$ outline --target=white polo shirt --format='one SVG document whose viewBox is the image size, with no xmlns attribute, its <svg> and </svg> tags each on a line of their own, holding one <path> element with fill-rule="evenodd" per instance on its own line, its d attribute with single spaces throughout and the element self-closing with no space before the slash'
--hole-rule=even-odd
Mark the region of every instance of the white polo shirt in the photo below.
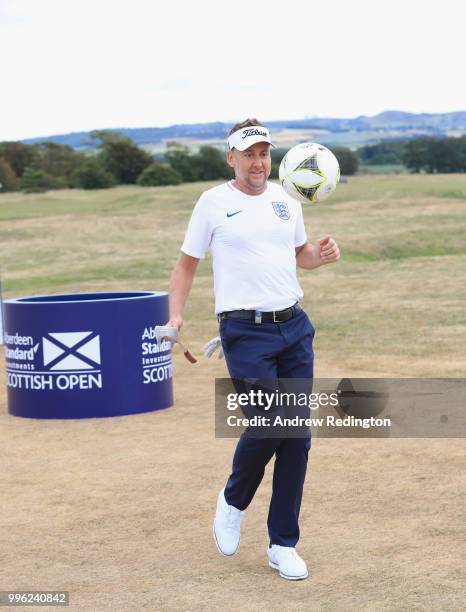
<svg viewBox="0 0 466 612">
<path fill-rule="evenodd" d="M 307 240 L 300 203 L 288 196 L 280 185 L 268 182 L 266 190 L 261 195 L 251 196 L 236 189 L 231 181 L 206 191 L 202 194 L 194 208 L 181 250 L 189 256 L 202 259 L 209 246 L 212 253 L 216 313 L 240 309 L 255 309 L 265 311 L 281 310 L 290 306 L 303 297 L 303 293 L 296 276 L 296 265 L 295 248 L 304 244 Z"/>
</svg>

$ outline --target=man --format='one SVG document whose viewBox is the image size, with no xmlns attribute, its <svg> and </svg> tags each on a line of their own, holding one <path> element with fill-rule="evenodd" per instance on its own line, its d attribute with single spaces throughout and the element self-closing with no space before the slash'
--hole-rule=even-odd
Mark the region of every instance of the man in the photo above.
<svg viewBox="0 0 466 612">
<path fill-rule="evenodd" d="M 220 337 L 230 376 L 234 379 L 256 378 L 261 379 L 297 378 L 313 379 L 313 326 L 298 303 L 303 294 L 296 277 L 296 266 L 310 270 L 337 261 L 340 256 L 336 242 L 327 235 L 312 246 L 307 240 L 300 203 L 287 196 L 280 185 L 268 182 L 271 169 L 270 149 L 272 145 L 268 130 L 255 119 L 249 119 L 232 127 L 228 139 L 227 163 L 234 169 L 235 178 L 203 193 L 195 206 L 170 285 L 170 325 L 180 329 L 183 324 L 182 313 L 198 263 L 209 246 L 212 252 L 215 296 L 215 311 L 220 322 Z M 283 578 L 295 580 L 308 577 L 307 566 L 294 549 L 299 538 L 298 520 L 311 438 L 253 438 L 242 434 L 235 451 L 231 475 L 218 497 L 213 529 L 215 542 L 219 551 L 228 556 L 235 553 L 239 545 L 241 520 L 263 477 L 266 464 L 275 455 L 273 489 L 268 518 L 269 543 L 268 552 L 269 565 L 278 571 Z"/>
</svg>

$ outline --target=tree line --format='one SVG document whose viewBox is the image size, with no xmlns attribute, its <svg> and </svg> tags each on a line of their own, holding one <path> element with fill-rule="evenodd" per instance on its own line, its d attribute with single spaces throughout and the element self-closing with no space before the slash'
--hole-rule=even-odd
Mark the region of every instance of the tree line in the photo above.
<svg viewBox="0 0 466 612">
<path fill-rule="evenodd" d="M 387 141 L 376 144 L 360 147 L 357 151 L 358 156 L 362 162 L 370 165 L 393 164 L 403 165 L 414 173 L 457 173 L 466 172 L 466 136 L 459 137 L 423 137 L 411 140 Z"/>
<path fill-rule="evenodd" d="M 31 193 L 64 188 L 98 189 L 111 187 L 120 184 L 137 184 L 143 186 L 178 185 L 182 183 L 233 178 L 233 171 L 226 163 L 224 153 L 215 147 L 204 145 L 196 153 L 176 141 L 169 141 L 163 154 L 152 155 L 135 144 L 130 138 L 113 131 L 97 131 L 91 133 L 96 145 L 95 150 L 88 152 L 79 152 L 68 146 L 48 141 L 32 145 L 19 142 L 0 142 L 0 192 L 20 190 Z M 357 171 L 358 163 L 356 156 L 348 149 L 337 147 L 334 151 L 340 163 L 342 174 L 353 174 Z M 271 149 L 272 165 L 271 178 L 278 178 L 279 165 L 287 149 Z"/>
<path fill-rule="evenodd" d="M 0 142 L 0 191 L 14 191 L 37 192 L 67 188 L 96 189 L 112 187 L 119 184 L 138 184 L 143 186 L 158 185 L 175 185 L 183 182 L 204 181 L 231 177 L 230 169 L 225 163 L 223 154 L 216 148 L 209 146 L 202 146 L 197 153 L 191 153 L 186 147 L 170 141 L 165 154 L 154 156 L 136 145 L 131 139 L 118 133 L 109 131 L 98 131 L 91 133 L 96 145 L 95 151 L 79 152 L 68 146 L 48 141 L 37 144 L 26 144 L 19 142 Z"/>
<path fill-rule="evenodd" d="M 213 146 L 201 146 L 197 152 L 192 152 L 186 147 L 174 141 L 168 142 L 165 153 L 154 156 L 136 145 L 130 138 L 113 131 L 97 131 L 92 133 L 96 148 L 89 152 L 79 152 L 68 146 L 48 141 L 36 144 L 26 144 L 19 142 L 0 142 L 0 192 L 21 190 L 27 192 L 36 192 L 67 188 L 95 189 L 106 188 L 121 184 L 137 184 L 143 186 L 176 185 L 186 182 L 205 181 L 232 178 L 232 170 L 226 163 L 224 153 Z M 392 141 L 360 147 L 356 152 L 344 147 L 331 147 L 339 162 L 342 176 L 356 174 L 360 162 L 367 164 L 403 164 L 413 172 L 466 172 L 466 137 L 454 138 L 438 138 L 426 137 L 408 141 Z M 280 162 L 287 149 L 271 149 L 272 165 L 271 178 L 277 178 Z"/>
</svg>

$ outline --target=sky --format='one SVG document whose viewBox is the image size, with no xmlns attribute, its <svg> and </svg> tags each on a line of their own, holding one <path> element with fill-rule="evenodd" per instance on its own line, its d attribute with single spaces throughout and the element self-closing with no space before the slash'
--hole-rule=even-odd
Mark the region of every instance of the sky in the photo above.
<svg viewBox="0 0 466 612">
<path fill-rule="evenodd" d="M 234 122 L 253 116 L 263 121 L 312 117 L 351 117 L 376 114 L 384 110 L 402 110 L 412 112 L 446 112 L 466 109 L 462 5 L 459 0 L 444 0 L 440 3 L 428 3 L 424 0 L 309 0 L 303 1 L 223 0 L 0 0 L 0 141 L 106 128 L 164 126 L 180 123 L 223 121 Z"/>
</svg>

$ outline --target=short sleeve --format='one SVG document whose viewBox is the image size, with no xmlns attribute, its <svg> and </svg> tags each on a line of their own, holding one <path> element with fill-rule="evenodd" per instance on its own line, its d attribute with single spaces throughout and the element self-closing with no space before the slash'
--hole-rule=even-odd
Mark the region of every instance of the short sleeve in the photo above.
<svg viewBox="0 0 466 612">
<path fill-rule="evenodd" d="M 211 225 L 208 202 L 202 195 L 194 207 L 181 249 L 187 255 L 200 259 L 205 258 L 205 253 L 211 241 Z"/>
<path fill-rule="evenodd" d="M 301 203 L 297 203 L 297 215 L 295 231 L 295 247 L 301 246 L 307 242 L 307 236 L 304 224 L 302 209 Z"/>
</svg>

